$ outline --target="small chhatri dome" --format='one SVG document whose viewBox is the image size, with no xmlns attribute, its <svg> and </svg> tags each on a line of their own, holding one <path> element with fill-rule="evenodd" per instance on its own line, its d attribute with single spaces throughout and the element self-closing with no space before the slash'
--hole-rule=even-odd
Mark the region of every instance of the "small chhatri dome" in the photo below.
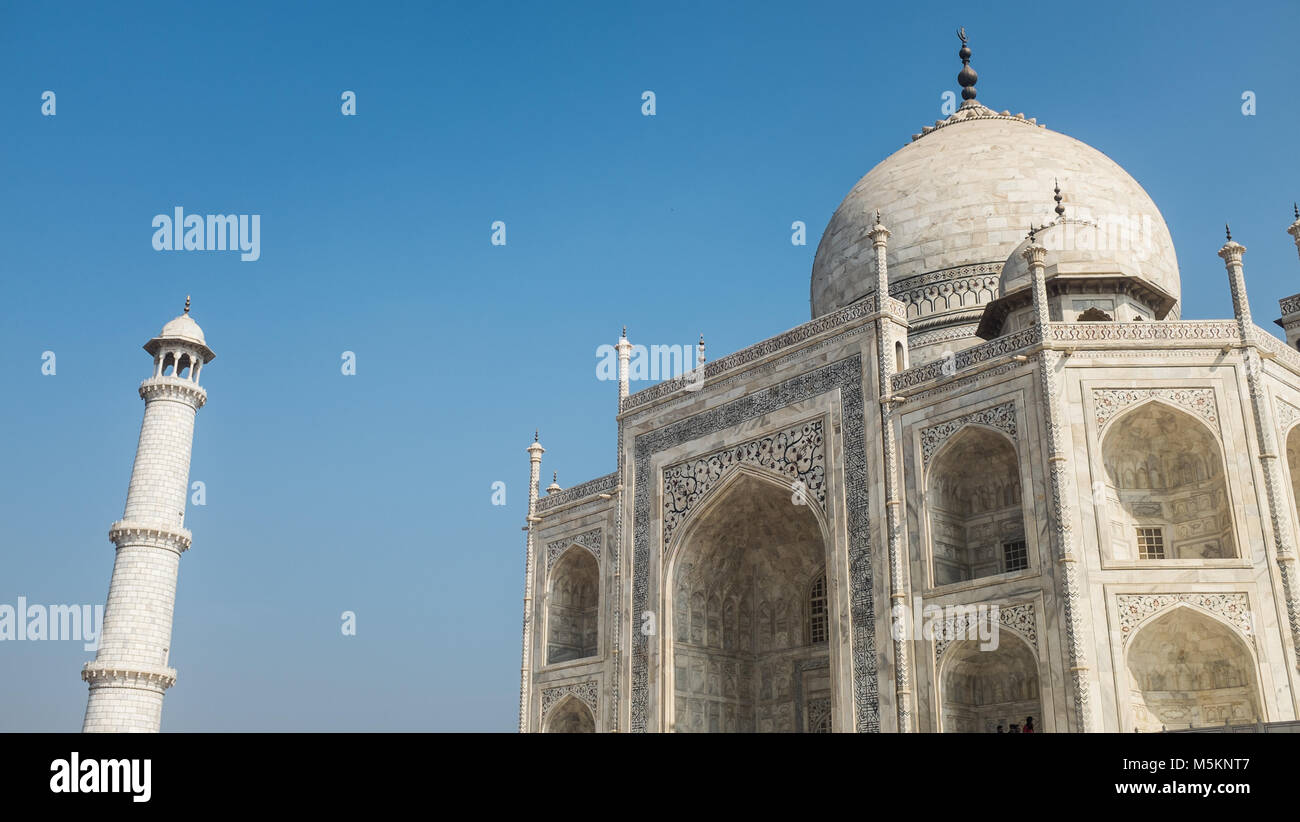
<svg viewBox="0 0 1300 822">
<path fill-rule="evenodd" d="M 207 345 L 202 329 L 190 315 L 190 297 L 187 295 L 183 313 L 165 324 L 157 336 L 144 345 L 144 349 L 154 355 L 164 342 L 182 342 L 197 346 L 201 352 L 205 363 L 209 362 L 217 356 Z"/>
<path fill-rule="evenodd" d="M 553 472 L 553 481 L 546 489 L 547 495 L 552 494 L 564 490 L 558 484 L 558 476 L 557 472 Z"/>
</svg>

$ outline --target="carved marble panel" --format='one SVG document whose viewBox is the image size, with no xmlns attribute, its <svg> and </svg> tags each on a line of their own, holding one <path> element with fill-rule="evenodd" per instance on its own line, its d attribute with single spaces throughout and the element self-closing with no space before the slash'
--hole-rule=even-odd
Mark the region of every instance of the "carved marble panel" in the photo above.
<svg viewBox="0 0 1300 822">
<path fill-rule="evenodd" d="M 1166 594 L 1122 594 L 1115 596 L 1122 641 L 1125 646 L 1141 624 L 1163 612 L 1183 602 L 1220 616 L 1234 626 L 1245 636 L 1254 639 L 1253 622 L 1246 593 L 1170 593 Z"/>
<path fill-rule="evenodd" d="M 982 424 L 1002 431 L 1015 440 L 1017 435 L 1017 421 L 1014 402 L 1007 402 L 1000 405 L 984 409 L 923 429 L 920 433 L 921 448 L 923 464 L 927 465 L 933 455 L 946 440 L 967 424 Z"/>
<path fill-rule="evenodd" d="M 988 618 L 990 610 L 982 609 L 975 614 L 961 613 L 945 619 L 936 625 L 934 646 L 935 660 L 938 661 L 952 641 L 952 637 L 968 637 L 978 634 L 979 624 L 978 620 Z M 998 607 L 999 630 L 1004 629 L 1012 631 L 1022 637 L 1037 651 L 1038 645 L 1034 603 L 1022 603 Z"/>
<path fill-rule="evenodd" d="M 1300 409 L 1280 399 L 1276 400 L 1276 413 L 1279 427 L 1283 433 L 1287 432 L 1297 421 L 1300 421 Z"/>
<path fill-rule="evenodd" d="M 543 720 L 551 708 L 567 695 L 572 694 L 587 705 L 592 711 L 594 716 L 597 712 L 599 690 L 597 681 L 593 679 L 575 683 L 569 683 L 544 689 L 541 694 L 541 712 Z"/>
<path fill-rule="evenodd" d="M 675 530 L 687 517 L 692 507 L 708 493 L 725 476 L 738 465 L 749 465 L 781 475 L 791 482 L 801 482 L 804 499 L 825 511 L 825 447 L 822 420 L 818 419 L 790 427 L 774 434 L 761 437 L 668 467 L 663 472 L 663 544 L 667 546 Z"/>
<path fill-rule="evenodd" d="M 549 573 L 557 559 L 572 545 L 578 545 L 588 550 L 599 560 L 601 555 L 602 535 L 602 529 L 598 527 L 574 536 L 552 541 L 547 544 L 546 568 Z"/>
<path fill-rule="evenodd" d="M 1215 432 L 1219 430 L 1217 409 L 1213 388 L 1126 388 L 1104 389 L 1097 388 L 1092 391 L 1095 419 L 1098 429 L 1103 428 L 1109 421 L 1129 407 L 1151 398 L 1157 398 L 1188 411 L 1207 422 Z"/>
</svg>

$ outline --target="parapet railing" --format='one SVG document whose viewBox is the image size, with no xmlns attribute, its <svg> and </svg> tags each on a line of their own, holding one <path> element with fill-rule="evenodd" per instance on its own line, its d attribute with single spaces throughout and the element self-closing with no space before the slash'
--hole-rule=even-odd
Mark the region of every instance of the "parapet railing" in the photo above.
<svg viewBox="0 0 1300 822">
<path fill-rule="evenodd" d="M 1171 344 L 1210 347 L 1241 344 L 1239 329 L 1236 320 L 1211 320 L 1203 321 L 1095 322 L 1049 322 L 1045 333 L 1035 325 L 898 373 L 891 377 L 891 391 L 900 392 L 951 377 L 973 366 L 1019 352 L 1045 342 L 1084 347 L 1101 347 L 1116 343 L 1136 344 L 1139 348 L 1166 348 Z M 1256 328 L 1258 345 L 1279 352 L 1278 359 L 1286 359 L 1300 371 L 1300 356 L 1263 330 Z"/>
<path fill-rule="evenodd" d="M 552 509 L 567 503 L 603 493 L 611 493 L 617 486 L 617 471 L 538 499 L 536 511 L 540 512 Z"/>
<path fill-rule="evenodd" d="M 703 378 L 707 380 L 729 371 L 743 367 L 829 331 L 871 315 L 876 312 L 876 299 L 874 295 L 835 311 L 741 350 L 705 364 Z M 631 394 L 620 401 L 620 412 L 626 412 L 648 404 L 682 389 L 688 384 L 698 384 L 699 376 L 691 375 L 695 378 L 679 377 L 666 380 Z M 889 301 L 889 310 L 906 320 L 906 307 L 899 301 Z"/>
</svg>

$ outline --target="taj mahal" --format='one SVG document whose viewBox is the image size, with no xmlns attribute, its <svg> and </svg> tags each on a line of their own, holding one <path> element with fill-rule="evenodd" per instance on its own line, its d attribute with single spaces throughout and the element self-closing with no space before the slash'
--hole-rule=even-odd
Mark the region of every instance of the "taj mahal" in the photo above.
<svg viewBox="0 0 1300 822">
<path fill-rule="evenodd" d="M 1100 151 L 1024 116 L 978 103 L 970 50 L 961 32 L 961 107 L 918 133 L 854 184 L 824 230 L 811 272 L 811 321 L 722 358 L 700 363 L 691 373 L 630 393 L 628 333 L 618 340 L 617 450 L 612 473 L 568 488 L 541 488 L 543 446 L 533 437 L 526 544 L 519 730 L 525 732 L 986 732 L 1032 718 L 1039 732 L 1128 732 L 1292 722 L 1300 716 L 1297 544 L 1300 539 L 1300 293 L 1279 302 L 1285 342 L 1255 323 L 1247 296 L 1243 246 L 1228 233 L 1220 250 L 1232 315 L 1222 320 L 1182 320 L 1178 258 L 1161 212 L 1137 181 Z M 1299 210 L 1284 237 L 1300 250 Z"/>
<path fill-rule="evenodd" d="M 918 133 L 854 184 L 825 229 L 811 270 L 811 321 L 727 356 L 706 362 L 701 339 L 695 369 L 632 393 L 628 331 L 617 342 L 617 448 L 611 473 L 571 487 L 540 487 L 544 449 L 537 434 L 531 442 L 518 726 L 520 732 L 988 732 L 1029 720 L 1042 732 L 1133 732 L 1296 722 L 1300 717 L 1300 578 L 1300 293 L 1280 300 L 1282 339 L 1255 323 L 1246 291 L 1245 248 L 1228 233 L 1220 249 L 1230 318 L 1181 320 L 1179 261 L 1160 211 L 1138 182 L 1102 152 L 1025 117 L 978 103 L 971 50 L 961 32 L 961 107 Z M 145 410 L 123 516 L 109 527 L 116 551 L 98 654 L 80 672 L 89 689 L 84 731 L 159 731 L 165 693 L 177 680 L 170 659 L 177 573 L 194 536 L 184 526 L 195 417 L 208 398 L 199 378 L 216 355 L 186 308 L 143 346 L 153 362 L 138 389 Z M 1300 243 L 1300 209 L 1285 238 L 1269 233 L 1258 241 Z"/>
</svg>

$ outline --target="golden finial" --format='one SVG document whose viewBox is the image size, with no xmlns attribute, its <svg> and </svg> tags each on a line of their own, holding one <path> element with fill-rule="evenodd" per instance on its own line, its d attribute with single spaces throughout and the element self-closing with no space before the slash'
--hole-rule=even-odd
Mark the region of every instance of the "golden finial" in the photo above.
<svg viewBox="0 0 1300 822">
<path fill-rule="evenodd" d="M 190 310 L 191 300 L 190 295 L 187 295 L 185 303 L 184 311 L 183 313 L 187 316 Z"/>
</svg>

